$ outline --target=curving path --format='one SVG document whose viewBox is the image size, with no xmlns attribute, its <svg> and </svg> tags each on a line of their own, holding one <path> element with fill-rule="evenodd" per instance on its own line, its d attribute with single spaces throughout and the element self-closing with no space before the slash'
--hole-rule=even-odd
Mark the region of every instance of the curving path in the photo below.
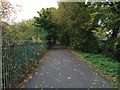
<svg viewBox="0 0 120 90">
<path fill-rule="evenodd" d="M 48 54 L 48 55 L 39 67 L 37 71 L 29 81 L 26 86 L 26 88 L 112 88 L 110 84 L 102 78 L 96 74 L 93 70 L 80 60 L 77 56 L 73 55 L 70 51 L 60 46 L 55 46 Z"/>
</svg>

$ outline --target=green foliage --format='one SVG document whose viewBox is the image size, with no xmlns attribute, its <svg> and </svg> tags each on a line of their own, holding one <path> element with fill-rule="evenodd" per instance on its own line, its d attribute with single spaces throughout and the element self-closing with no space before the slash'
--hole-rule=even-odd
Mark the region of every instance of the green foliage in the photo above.
<svg viewBox="0 0 120 90">
<path fill-rule="evenodd" d="M 42 55 L 46 53 L 46 49 L 45 45 L 38 43 L 25 43 L 21 45 L 9 46 L 3 46 L 2 48 L 2 52 L 3 68 L 3 74 L 2 72 L 3 80 L 3 86 L 7 88 L 20 88 L 19 84 L 25 80 L 28 75 L 32 73 L 30 72 L 34 70 L 36 66 L 38 66 L 39 61 L 42 57 Z"/>
<path fill-rule="evenodd" d="M 102 48 L 103 50 L 102 51 L 104 52 L 102 53 L 112 58 L 114 58 L 118 60 L 120 63 L 120 38 L 116 38 L 118 39 L 112 39 L 108 41 L 105 41 L 107 42 L 103 44 Z"/>
<path fill-rule="evenodd" d="M 25 21 L 20 22 L 15 24 L 17 25 L 10 25 L 6 23 L 3 22 L 2 24 L 2 28 L 3 32 L 2 31 L 3 39 L 3 45 L 11 45 L 9 46 L 19 44 L 27 42 L 32 42 L 32 38 L 34 35 L 37 43 L 38 41 L 38 36 L 42 41 L 42 43 L 45 43 L 46 41 L 46 37 L 47 33 L 44 31 L 39 31 L 42 29 L 38 27 L 36 27 L 32 24 L 34 24 L 34 20 L 27 20 Z"/>
<path fill-rule="evenodd" d="M 90 37 L 92 38 L 87 39 L 85 43 L 82 43 L 80 47 L 81 47 L 80 50 L 84 52 L 94 53 L 98 53 L 99 51 L 98 52 L 99 46 L 97 41 L 96 38 Z M 89 42 L 89 40 L 90 40 L 90 41 Z"/>
<path fill-rule="evenodd" d="M 105 2 L 101 3 L 96 3 L 92 4 L 88 7 L 88 11 L 89 10 L 94 12 L 91 12 L 90 25 L 92 26 L 90 26 L 95 36 L 99 41 L 99 46 L 101 49 L 104 55 L 105 55 L 118 60 L 118 61 L 120 60 L 119 56 L 120 56 L 119 52 L 120 54 L 119 44 L 120 38 L 117 38 L 120 30 L 119 28 L 120 24 L 119 22 L 120 18 L 119 11 L 120 2 Z M 103 42 L 100 41 L 105 41 Z"/>
<path fill-rule="evenodd" d="M 92 29 L 94 30 L 99 27 L 100 28 L 102 28 L 104 32 L 103 33 L 107 35 L 109 34 L 111 36 L 107 37 L 109 38 L 111 37 L 116 38 L 119 31 L 120 21 L 120 17 L 119 12 L 120 14 L 119 10 L 120 2 L 98 2 L 100 3 L 95 3 L 88 6 L 88 8 L 87 8 L 90 13 L 91 18 L 89 19 L 89 23 L 88 23 L 90 27 L 91 31 Z M 107 33 L 105 32 L 109 32 L 110 31 L 113 33 Z M 100 31 L 96 31 L 96 33 L 98 32 Z"/>
<path fill-rule="evenodd" d="M 39 17 L 35 17 L 35 19 L 34 17 L 35 21 L 34 25 L 41 28 L 41 30 L 47 32 L 47 36 L 46 37 L 47 43 L 50 47 L 56 42 L 57 34 L 56 27 L 55 23 L 52 22 L 52 12 L 55 11 L 55 8 L 49 8 L 45 9 L 43 8 L 39 13 L 38 11 Z"/>
<path fill-rule="evenodd" d="M 120 40 L 119 36 L 120 28 L 120 14 L 119 16 L 120 10 L 120 2 L 97 2 L 85 4 L 84 2 L 76 3 L 59 2 L 59 8 L 55 9 L 56 8 L 48 8 L 44 9 L 44 7 L 39 13 L 38 11 L 39 17 L 35 17 L 34 20 L 30 20 L 19 22 L 21 23 L 16 23 L 16 25 L 10 25 L 6 22 L 2 22 L 3 36 L 3 45 L 8 45 L 13 46 L 18 44 L 25 43 L 30 40 L 31 42 L 34 38 L 34 42 L 38 42 L 38 38 L 40 38 L 42 42 L 41 43 L 41 50 L 42 52 L 46 51 L 46 48 L 50 48 L 51 46 L 55 44 L 56 41 L 58 41 L 62 44 L 69 46 L 73 49 L 79 49 L 84 52 L 93 53 L 100 53 L 105 54 L 103 55 L 97 55 L 91 54 L 81 53 L 87 60 L 94 63 L 98 68 L 102 69 L 116 77 L 117 73 L 116 74 L 117 67 L 116 69 L 117 64 L 116 61 L 105 57 L 105 55 L 113 58 L 119 60 L 120 60 Z M 6 5 L 5 7 L 11 8 Z M 46 42 L 47 44 L 49 46 L 46 46 Z M 5 14 L 2 16 L 6 16 Z"/>
<path fill-rule="evenodd" d="M 17 23 L 15 24 L 17 25 L 9 25 L 8 23 L 2 22 L 2 27 L 3 33 L 2 31 L 3 37 L 2 51 L 3 71 L 3 87 L 10 88 L 10 87 L 15 88 L 19 87 L 19 84 L 25 80 L 34 68 L 38 65 L 39 59 L 41 59 L 43 55 L 44 54 L 45 54 L 47 50 L 46 41 L 46 34 L 48 34 L 44 31 L 40 31 L 41 28 L 33 26 L 34 20 L 26 20 L 28 21 L 24 21 Z M 34 36 L 35 42 L 32 41 L 32 37 Z M 38 38 L 42 39 L 41 40 L 41 42 L 39 42 Z"/>
<path fill-rule="evenodd" d="M 63 45 L 63 43 L 68 46 L 70 45 L 70 43 L 69 45 L 70 41 L 69 37 L 70 39 L 69 32 L 66 28 L 62 33 L 59 38 L 61 39 L 59 40 Z"/>
<path fill-rule="evenodd" d="M 3 22 L 2 22 L 0 26 L 2 27 L 2 45 L 13 45 L 15 43 L 15 39 L 17 39 L 18 38 L 16 34 L 16 31 L 15 33 L 13 29 L 14 27 L 13 26 L 8 24 L 9 23 Z"/>
<path fill-rule="evenodd" d="M 34 24 L 34 20 L 26 20 L 28 21 L 23 21 L 19 23 L 18 22 L 14 28 L 17 33 L 17 37 L 18 35 L 20 39 L 23 40 L 31 40 L 33 35 L 34 35 L 34 34 L 38 36 L 37 34 L 39 30 L 39 28 L 34 27 L 33 22 Z"/>
<path fill-rule="evenodd" d="M 53 18 L 55 23 L 57 23 L 58 31 L 61 37 L 60 38 L 62 44 L 69 45 L 71 48 L 76 49 L 80 48 L 81 49 L 84 51 L 91 52 L 96 53 L 98 49 L 97 48 L 98 48 L 98 44 L 97 39 L 96 40 L 92 32 L 89 31 L 87 23 L 90 17 L 90 16 L 86 8 L 88 8 L 86 7 L 88 6 L 83 3 L 59 3 L 59 7 L 56 12 L 56 14 L 54 14 L 54 18 Z M 93 48 L 94 46 L 95 48 Z"/>
<path fill-rule="evenodd" d="M 97 68 L 103 71 L 107 74 L 109 75 L 109 74 L 113 76 L 113 77 L 117 77 L 117 79 L 119 75 L 118 74 L 118 70 L 119 68 L 118 67 L 120 64 L 116 61 L 107 57 L 104 55 L 98 54 L 94 54 L 86 53 L 78 52 L 79 54 L 83 56 L 86 60 L 94 64 L 96 67 Z"/>
</svg>

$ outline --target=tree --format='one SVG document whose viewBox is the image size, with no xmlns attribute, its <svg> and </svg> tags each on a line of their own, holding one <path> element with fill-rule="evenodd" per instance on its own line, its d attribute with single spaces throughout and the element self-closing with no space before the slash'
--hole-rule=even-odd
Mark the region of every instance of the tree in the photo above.
<svg viewBox="0 0 120 90">
<path fill-rule="evenodd" d="M 89 5 L 88 9 L 90 10 L 88 11 L 92 11 L 91 14 L 91 18 L 89 24 L 90 22 L 91 31 L 92 29 L 94 30 L 96 29 L 96 32 L 98 32 L 100 31 L 97 31 L 98 29 L 98 27 L 104 30 L 104 32 L 106 35 L 107 37 L 109 33 L 109 37 L 108 37 L 109 39 L 113 38 L 117 38 L 117 35 L 120 31 L 120 22 L 119 24 L 120 20 L 120 16 L 119 13 L 120 13 L 119 11 L 120 7 L 119 9 L 120 5 L 120 2 L 102 2 L 104 3 L 98 2 L 100 3 L 96 3 Z"/>
<path fill-rule="evenodd" d="M 15 40 L 14 39 L 16 38 L 15 35 L 13 28 L 15 26 L 11 25 L 14 23 L 12 22 L 11 24 L 11 20 L 12 21 L 15 19 L 17 11 L 19 11 L 17 7 L 21 7 L 18 5 L 15 7 L 13 7 L 11 3 L 9 1 L 5 0 L 1 0 L 0 2 L 1 6 L 0 11 L 0 15 L 1 25 L 0 26 L 2 30 L 0 30 L 1 31 L 0 34 L 3 34 L 1 36 L 3 37 L 1 37 L 3 42 L 2 42 L 5 46 L 5 44 L 9 45 L 7 44 L 12 44 Z"/>
<path fill-rule="evenodd" d="M 57 26 L 61 35 L 59 35 L 63 37 L 61 37 L 62 39 L 62 41 L 65 45 L 67 41 L 67 45 L 71 45 L 69 46 L 73 49 L 78 49 L 78 48 L 83 50 L 86 51 L 93 51 L 93 52 L 98 49 L 96 49 L 92 48 L 95 47 L 97 44 L 97 42 L 92 32 L 88 30 L 88 28 L 87 23 L 90 17 L 89 12 L 88 14 L 86 7 L 87 9 L 87 5 L 84 5 L 86 4 L 82 2 L 80 3 L 69 3 L 65 2 L 67 3 L 61 2 L 63 3 L 59 3 L 59 8 L 57 10 L 55 16 L 54 14 L 55 21 L 57 24 Z M 94 42 L 96 42 L 93 44 L 89 44 L 92 43 Z M 63 41 L 64 39 L 64 43 Z M 94 41 L 92 42 L 92 40 Z"/>
<path fill-rule="evenodd" d="M 0 17 L 1 21 L 10 23 L 12 19 L 13 21 L 16 17 L 16 13 L 19 12 L 20 12 L 21 6 L 17 4 L 17 5 L 13 7 L 11 3 L 9 2 L 11 1 L 5 0 L 1 0 L 0 2 L 1 6 L 0 11 Z"/>
<path fill-rule="evenodd" d="M 99 42 L 99 47 L 103 50 L 101 50 L 104 55 L 111 57 L 115 59 L 118 59 L 119 61 L 119 49 L 120 51 L 119 47 L 120 41 L 118 35 L 120 31 L 120 17 L 119 13 L 120 15 L 119 9 L 120 11 L 120 2 L 98 2 L 100 3 L 95 3 L 89 4 L 88 8 L 87 8 L 90 12 L 90 14 L 91 18 L 90 18 L 88 23 L 89 27 L 94 34 L 97 38 Z"/>
<path fill-rule="evenodd" d="M 49 8 L 45 9 L 43 8 L 39 13 L 38 11 L 39 17 L 35 17 L 34 20 L 35 18 L 35 24 L 34 25 L 41 28 L 41 31 L 46 31 L 47 33 L 47 34 L 46 38 L 47 42 L 50 46 L 56 42 L 57 34 L 56 26 L 54 22 L 52 20 L 52 12 L 56 11 L 55 10 L 55 8 Z"/>
</svg>

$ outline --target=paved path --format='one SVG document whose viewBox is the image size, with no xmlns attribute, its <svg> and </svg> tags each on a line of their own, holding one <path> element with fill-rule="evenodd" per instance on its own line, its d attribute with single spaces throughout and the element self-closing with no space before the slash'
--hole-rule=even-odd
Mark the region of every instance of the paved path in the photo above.
<svg viewBox="0 0 120 90">
<path fill-rule="evenodd" d="M 42 63 L 38 69 L 38 70 L 33 76 L 31 80 L 27 83 L 26 88 L 93 88 L 111 88 L 111 87 L 107 81 L 106 81 L 95 73 L 93 70 L 80 60 L 79 59 L 78 57 L 74 55 L 68 50 L 67 49 L 54 47 L 48 54 L 48 55 Z"/>
</svg>

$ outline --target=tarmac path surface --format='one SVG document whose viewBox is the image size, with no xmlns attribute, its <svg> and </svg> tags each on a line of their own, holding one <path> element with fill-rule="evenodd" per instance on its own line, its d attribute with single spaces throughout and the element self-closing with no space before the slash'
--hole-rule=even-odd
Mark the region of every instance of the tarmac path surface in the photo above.
<svg viewBox="0 0 120 90">
<path fill-rule="evenodd" d="M 50 50 L 44 61 L 41 63 L 36 72 L 29 81 L 26 85 L 25 89 L 26 88 L 112 88 L 112 86 L 105 80 L 94 72 L 89 66 L 81 60 L 69 50 L 59 46 L 59 47 L 57 46 Z"/>
</svg>

